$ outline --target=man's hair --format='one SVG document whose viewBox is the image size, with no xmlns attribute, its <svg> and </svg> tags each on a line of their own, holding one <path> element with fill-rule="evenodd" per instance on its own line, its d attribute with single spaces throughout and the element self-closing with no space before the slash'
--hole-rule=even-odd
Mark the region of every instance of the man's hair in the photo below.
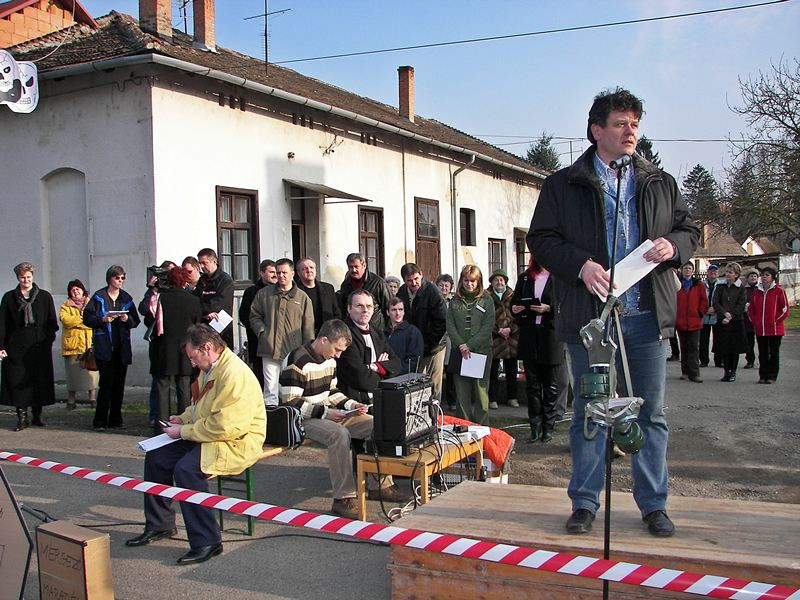
<svg viewBox="0 0 800 600">
<path fill-rule="evenodd" d="M 362 264 L 366 264 L 366 261 L 361 253 L 351 253 L 347 256 L 346 260 L 346 264 L 348 264 L 348 265 L 352 262 L 356 260 L 360 261 Z"/>
<path fill-rule="evenodd" d="M 454 281 L 451 275 L 447 274 L 442 274 L 437 277 L 436 281 L 437 287 L 440 282 L 446 282 L 450 284 L 451 288 L 455 286 Z"/>
<path fill-rule="evenodd" d="M 259 267 L 259 271 L 262 272 L 266 271 L 267 267 L 271 266 L 274 267 L 276 266 L 276 262 L 273 260 L 269 259 L 265 259 L 260 262 Z"/>
<path fill-rule="evenodd" d="M 352 306 L 354 297 L 361 295 L 366 296 L 372 300 L 375 305 L 375 299 L 372 293 L 362 288 L 353 291 L 348 295 L 347 302 L 348 307 Z"/>
<path fill-rule="evenodd" d="M 690 260 L 688 261 L 687 261 L 681 265 L 681 269 L 687 265 L 692 266 L 693 269 L 694 267 L 694 263 Z"/>
<path fill-rule="evenodd" d="M 111 279 L 117 276 L 124 276 L 126 275 L 125 271 L 123 267 L 118 265 L 113 265 L 108 268 L 106 275 L 106 283 L 110 283 Z"/>
<path fill-rule="evenodd" d="M 276 268 L 280 266 L 287 265 L 288 265 L 291 270 L 294 270 L 294 263 L 290 258 L 286 257 L 277 260 L 275 263 Z"/>
<path fill-rule="evenodd" d="M 24 273 L 30 272 L 33 273 L 35 272 L 35 268 L 33 264 L 29 262 L 22 262 L 14 267 L 13 270 L 16 276 L 19 277 Z"/>
<path fill-rule="evenodd" d="M 203 248 L 197 253 L 198 258 L 203 257 L 207 257 L 213 259 L 214 261 L 218 261 L 218 257 L 216 252 L 210 248 Z"/>
<path fill-rule="evenodd" d="M 333 342 L 339 339 L 345 339 L 349 347 L 352 343 L 352 335 L 348 326 L 341 319 L 331 319 L 324 322 L 319 331 L 317 338 L 325 337 L 329 340 Z"/>
<path fill-rule="evenodd" d="M 295 263 L 295 265 L 297 269 L 302 268 L 299 266 L 306 262 L 310 262 L 314 264 L 315 268 L 317 266 L 315 261 L 311 258 L 307 256 L 303 257 Z"/>
<path fill-rule="evenodd" d="M 183 259 L 181 265 L 184 266 L 188 264 L 192 266 L 195 270 L 199 270 L 199 263 L 196 257 L 192 256 L 187 256 L 187 257 Z"/>
<path fill-rule="evenodd" d="M 403 304 L 403 300 L 396 296 L 390 299 L 387 303 L 386 309 L 388 313 L 388 309 L 398 304 Z"/>
<path fill-rule="evenodd" d="M 403 280 L 414 275 L 418 273 L 420 274 L 422 273 L 420 269 L 417 264 L 413 263 L 407 263 L 401 267 L 401 276 Z"/>
<path fill-rule="evenodd" d="M 204 324 L 191 325 L 187 330 L 183 340 L 182 346 L 190 345 L 194 348 L 199 348 L 206 343 L 210 343 L 216 350 L 221 351 L 226 347 L 225 342 L 215 330 L 209 326 Z"/>
<path fill-rule="evenodd" d="M 462 270 L 459 277 L 459 282 L 456 288 L 456 297 L 463 299 L 465 298 L 462 288 L 462 281 L 465 276 L 471 279 L 477 279 L 476 298 L 481 298 L 486 291 L 484 288 L 483 277 L 480 268 L 475 265 L 465 265 Z"/>
<path fill-rule="evenodd" d="M 632 111 L 639 120 L 644 113 L 642 101 L 625 89 L 618 87 L 613 90 L 605 90 L 595 97 L 592 107 L 590 108 L 587 127 L 587 137 L 591 144 L 596 145 L 596 140 L 592 134 L 591 127 L 594 124 L 605 127 L 609 114 L 613 111 L 624 112 Z"/>
</svg>

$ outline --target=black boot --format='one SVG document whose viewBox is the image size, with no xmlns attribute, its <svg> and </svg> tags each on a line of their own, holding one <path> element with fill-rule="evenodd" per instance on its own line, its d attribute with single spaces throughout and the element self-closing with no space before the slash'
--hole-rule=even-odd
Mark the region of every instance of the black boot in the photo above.
<svg viewBox="0 0 800 600">
<path fill-rule="evenodd" d="M 28 427 L 28 421 L 27 408 L 16 408 L 17 424 L 14 431 L 21 431 Z"/>
<path fill-rule="evenodd" d="M 729 371 L 726 369 L 725 368 L 724 375 L 720 381 L 725 382 L 729 382 L 731 381 L 730 376 L 730 371 Z"/>
<path fill-rule="evenodd" d="M 32 417 L 31 424 L 38 427 L 44 427 L 45 425 L 41 419 L 42 409 L 41 407 L 32 407 Z"/>
<path fill-rule="evenodd" d="M 728 378 L 727 382 L 735 382 L 736 378 L 736 371 L 734 370 L 730 371 L 729 370 Z"/>
<path fill-rule="evenodd" d="M 531 436 L 529 440 L 530 443 L 537 442 L 541 437 L 541 421 L 530 422 Z"/>
</svg>

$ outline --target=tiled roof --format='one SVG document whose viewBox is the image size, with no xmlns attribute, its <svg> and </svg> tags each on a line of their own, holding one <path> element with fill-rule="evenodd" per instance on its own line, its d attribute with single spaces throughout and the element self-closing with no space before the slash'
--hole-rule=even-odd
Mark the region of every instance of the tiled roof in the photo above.
<svg viewBox="0 0 800 600">
<path fill-rule="evenodd" d="M 96 26 L 96 22 L 81 4 L 78 0 L 56 0 L 56 3 L 61 5 L 63 9 L 71 13 L 74 9 L 75 19 L 76 22 L 88 24 L 92 26 Z M 38 2 L 40 0 L 12 0 L 5 2 L 0 2 L 0 18 L 4 18 Z"/>
<path fill-rule="evenodd" d="M 66 42 L 51 56 L 38 63 L 40 73 L 68 66 L 142 54 L 159 54 L 227 73 L 356 113 L 444 143 L 465 148 L 524 169 L 547 175 L 548 173 L 532 166 L 515 155 L 435 120 L 416 116 L 414 124 L 401 117 L 396 108 L 350 92 L 283 67 L 270 64 L 269 75 L 265 74 L 264 61 L 218 46 L 216 54 L 193 47 L 191 37 L 174 29 L 172 43 L 142 31 L 133 17 L 113 11 L 107 15 L 96 20 L 100 26 L 96 31 L 79 25 L 71 40 Z M 48 52 L 64 38 L 64 31 L 60 31 L 16 46 L 10 49 L 18 60 L 34 60 Z"/>
</svg>

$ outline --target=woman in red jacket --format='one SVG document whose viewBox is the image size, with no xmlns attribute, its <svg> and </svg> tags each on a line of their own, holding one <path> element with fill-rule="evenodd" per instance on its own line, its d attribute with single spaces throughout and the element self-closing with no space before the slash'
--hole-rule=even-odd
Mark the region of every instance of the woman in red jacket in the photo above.
<svg viewBox="0 0 800 600">
<path fill-rule="evenodd" d="M 759 384 L 773 384 L 777 379 L 779 368 L 779 351 L 784 330 L 784 321 L 790 312 L 785 291 L 779 287 L 776 277 L 777 273 L 772 267 L 766 267 L 762 269 L 760 277 L 761 281 L 753 292 L 747 311 L 754 328 L 759 351 Z"/>
<path fill-rule="evenodd" d="M 698 383 L 702 383 L 699 367 L 699 349 L 700 333 L 703 327 L 702 318 L 708 307 L 708 299 L 705 285 L 698 279 L 694 277 L 694 264 L 688 261 L 681 268 L 681 288 L 677 293 L 676 331 L 679 339 L 682 378 Z"/>
</svg>

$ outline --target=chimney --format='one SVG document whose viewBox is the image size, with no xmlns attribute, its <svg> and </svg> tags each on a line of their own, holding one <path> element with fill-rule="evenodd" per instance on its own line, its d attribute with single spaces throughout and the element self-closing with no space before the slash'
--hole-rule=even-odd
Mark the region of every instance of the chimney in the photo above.
<svg viewBox="0 0 800 600">
<path fill-rule="evenodd" d="M 399 80 L 399 115 L 414 123 L 414 68 L 411 66 L 398 66 Z"/>
<path fill-rule="evenodd" d="M 172 41 L 172 9 L 171 0 L 139 0 L 139 25 L 142 30 L 149 33 L 154 34 L 165 40 Z"/>
<path fill-rule="evenodd" d="M 215 51 L 215 4 L 214 0 L 193 0 L 194 43 L 195 46 L 204 50 Z"/>
</svg>

